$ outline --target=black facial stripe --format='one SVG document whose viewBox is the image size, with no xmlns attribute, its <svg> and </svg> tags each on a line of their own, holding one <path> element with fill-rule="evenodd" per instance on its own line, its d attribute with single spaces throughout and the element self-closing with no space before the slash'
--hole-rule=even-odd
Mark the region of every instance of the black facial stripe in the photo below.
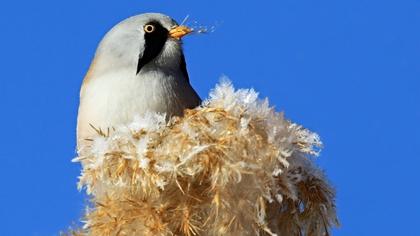
<svg viewBox="0 0 420 236">
<path fill-rule="evenodd" d="M 137 69 L 137 75 L 143 67 L 145 65 L 151 61 L 158 56 L 161 52 L 165 44 L 168 37 L 168 30 L 161 25 L 160 23 L 156 22 L 150 22 L 145 25 L 151 24 L 150 25 L 154 25 L 155 29 L 153 32 L 149 33 L 145 32 L 144 35 L 145 42 L 143 54 L 140 54 Z"/>
<path fill-rule="evenodd" d="M 180 68 L 187 81 L 189 81 L 189 78 L 186 65 L 185 57 L 183 53 L 181 53 L 181 57 Z"/>
</svg>

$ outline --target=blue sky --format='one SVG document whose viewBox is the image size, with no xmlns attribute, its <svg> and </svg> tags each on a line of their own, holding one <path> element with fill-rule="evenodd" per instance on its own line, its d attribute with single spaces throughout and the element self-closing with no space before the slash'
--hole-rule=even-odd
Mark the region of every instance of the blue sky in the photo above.
<svg viewBox="0 0 420 236">
<path fill-rule="evenodd" d="M 338 191 L 337 205 L 342 227 L 334 231 L 334 235 L 420 235 L 420 196 L 418 167 L 420 163 L 420 2 L 412 0 L 345 0 L 341 1 L 325 0 L 316 1 L 302 0 L 230 1 L 223 0 L 201 1 L 124 0 L 22 1 L 0 2 L 0 66 L 2 74 L 0 80 L 1 133 L 0 138 L 0 204 L 1 235 L 55 235 L 79 219 L 86 203 L 85 195 L 77 191 L 76 184 L 80 166 L 69 161 L 75 156 L 75 133 L 79 87 L 99 41 L 107 30 L 126 17 L 145 12 L 163 12 L 180 21 L 187 15 L 205 25 L 221 22 L 213 34 L 185 38 L 185 54 L 192 84 L 203 98 L 223 74 L 228 75 L 237 87 L 253 87 L 257 90 L 289 118 L 320 134 L 325 146 L 318 162 Z"/>
</svg>

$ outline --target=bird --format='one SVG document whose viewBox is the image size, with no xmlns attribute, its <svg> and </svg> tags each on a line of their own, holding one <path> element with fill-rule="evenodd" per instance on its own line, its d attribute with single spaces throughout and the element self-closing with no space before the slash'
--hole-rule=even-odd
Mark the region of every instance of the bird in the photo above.
<svg viewBox="0 0 420 236">
<path fill-rule="evenodd" d="M 109 31 L 105 35 L 99 44 L 91 64 L 83 80 L 80 91 L 80 98 L 77 121 L 77 147 L 85 140 L 89 140 L 100 130 L 105 130 L 120 124 L 125 124 L 133 120 L 136 115 L 143 115 L 148 112 L 163 113 L 168 117 L 177 116 L 182 116 L 185 109 L 191 109 L 201 105 L 201 99 L 190 83 L 187 67 L 182 45 L 182 38 L 191 33 L 192 29 L 184 25 L 179 25 L 175 20 L 168 16 L 160 13 L 144 13 L 126 19 L 117 24 Z"/>
</svg>

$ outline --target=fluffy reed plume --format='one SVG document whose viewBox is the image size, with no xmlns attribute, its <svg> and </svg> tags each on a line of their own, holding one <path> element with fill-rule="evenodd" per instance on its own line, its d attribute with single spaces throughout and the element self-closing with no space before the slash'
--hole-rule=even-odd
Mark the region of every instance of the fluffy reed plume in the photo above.
<svg viewBox="0 0 420 236">
<path fill-rule="evenodd" d="M 85 188 L 92 200 L 84 218 L 84 227 L 73 234 L 78 235 L 109 236 L 120 235 L 281 235 L 328 235 L 331 227 L 338 224 L 335 213 L 334 192 L 321 171 L 314 166 L 309 156 L 317 156 L 321 143 L 317 135 L 285 119 L 282 113 L 277 113 L 269 105 L 267 100 L 259 100 L 255 90 L 235 90 L 229 82 L 223 82 L 211 92 L 210 97 L 201 107 L 186 111 L 184 118 L 173 118 L 167 123 L 164 115 L 148 114 L 142 117 L 136 117 L 132 123 L 113 128 L 105 132 L 98 130 L 98 136 L 81 148 L 75 161 L 81 162 L 83 169 L 80 177 L 79 188 Z"/>
</svg>

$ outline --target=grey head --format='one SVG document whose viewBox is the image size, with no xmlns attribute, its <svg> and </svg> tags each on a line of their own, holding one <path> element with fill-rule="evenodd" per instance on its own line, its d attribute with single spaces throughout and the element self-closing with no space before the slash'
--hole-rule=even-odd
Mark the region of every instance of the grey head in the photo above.
<svg viewBox="0 0 420 236">
<path fill-rule="evenodd" d="M 180 38 L 190 32 L 181 29 L 176 21 L 163 14 L 157 13 L 147 13 L 128 18 L 115 26 L 107 33 L 101 42 L 97 50 L 95 58 L 95 65 L 93 73 L 98 75 L 123 68 L 132 70 L 132 73 L 137 75 L 156 68 L 169 72 L 172 71 L 180 70 L 188 81 L 188 77 L 184 55 L 182 51 L 182 42 Z"/>
</svg>

